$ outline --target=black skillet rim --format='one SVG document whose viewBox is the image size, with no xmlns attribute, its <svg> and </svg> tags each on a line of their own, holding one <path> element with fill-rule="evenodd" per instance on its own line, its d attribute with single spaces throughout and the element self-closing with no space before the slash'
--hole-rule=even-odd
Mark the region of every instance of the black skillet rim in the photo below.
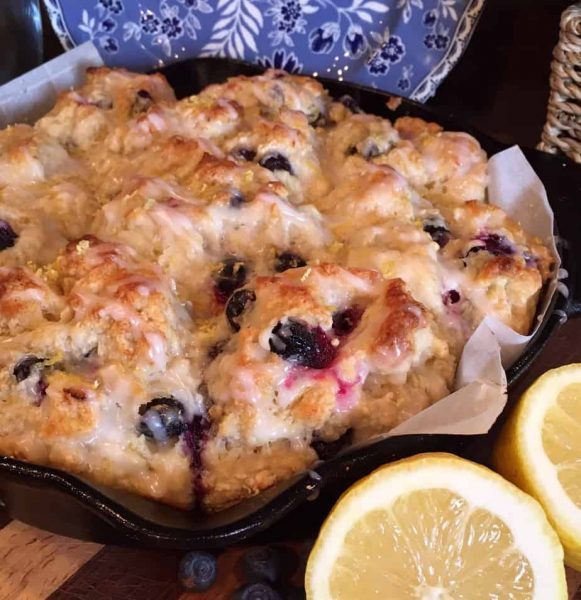
<svg viewBox="0 0 581 600">
<path fill-rule="evenodd" d="M 475 436 L 412 435 L 381 440 L 368 447 L 317 465 L 314 470 L 297 477 L 295 481 L 265 505 L 233 522 L 210 529 L 184 529 L 160 525 L 144 518 L 73 475 L 67 473 L 5 457 L 0 457 L 0 492 L 5 491 L 15 484 L 22 484 L 30 490 L 50 488 L 64 493 L 118 531 L 122 540 L 151 546 L 172 548 L 219 547 L 242 540 L 267 528 L 318 492 L 329 481 L 342 479 L 347 471 L 364 472 L 392 458 L 431 450 L 446 450 L 459 452 Z M 562 316 L 570 311 L 570 303 L 564 295 L 556 294 L 536 336 L 531 340 L 522 356 L 507 372 L 508 385 L 513 384 L 528 368 L 562 321 Z M 507 147 L 483 134 L 457 123 L 453 117 L 441 115 L 427 107 L 404 99 L 399 109 L 389 115 L 393 117 L 408 113 L 440 122 L 445 128 L 466 131 L 476 137 L 489 152 L 495 152 Z M 184 74 L 188 68 L 198 69 L 203 64 L 230 69 L 229 77 L 238 72 L 255 73 L 261 69 L 226 59 L 193 59 L 182 64 L 168 67 L 165 74 L 171 79 L 178 69 Z M 351 94 L 364 105 L 370 94 L 387 100 L 391 95 L 353 84 L 323 81 L 328 88 Z M 566 244 L 559 248 L 564 267 L 573 272 L 574 257 Z M 524 151 L 527 156 L 536 151 Z"/>
</svg>

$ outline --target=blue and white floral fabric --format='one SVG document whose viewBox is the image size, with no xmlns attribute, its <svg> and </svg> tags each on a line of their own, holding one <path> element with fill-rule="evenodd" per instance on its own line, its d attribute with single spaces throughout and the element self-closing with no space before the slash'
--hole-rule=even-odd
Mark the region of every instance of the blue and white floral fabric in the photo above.
<svg viewBox="0 0 581 600">
<path fill-rule="evenodd" d="M 194 56 L 222 56 L 313 75 L 355 82 L 389 91 L 421 101 L 430 97 L 459 58 L 470 37 L 485 0 L 130 0 L 45 0 L 53 26 L 65 47 L 69 48 L 90 39 L 94 41 L 106 64 L 138 70 L 147 70 Z"/>
</svg>

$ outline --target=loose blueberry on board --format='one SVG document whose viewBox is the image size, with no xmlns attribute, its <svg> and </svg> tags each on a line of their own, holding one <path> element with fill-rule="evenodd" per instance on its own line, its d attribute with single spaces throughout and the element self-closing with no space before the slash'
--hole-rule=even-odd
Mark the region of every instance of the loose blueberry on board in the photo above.
<svg viewBox="0 0 581 600">
<path fill-rule="evenodd" d="M 444 294 L 443 301 L 445 305 L 450 305 L 458 303 L 460 301 L 461 297 L 460 293 L 456 290 L 449 290 Z"/>
<path fill-rule="evenodd" d="M 256 157 L 256 151 L 249 148 L 241 147 L 236 149 L 231 153 L 232 157 L 238 160 L 253 161 Z"/>
<path fill-rule="evenodd" d="M 290 269 L 298 268 L 306 266 L 306 262 L 300 255 L 290 252 L 284 252 L 277 255 L 275 265 L 275 271 L 280 273 Z"/>
<path fill-rule="evenodd" d="M 365 112 L 359 107 L 359 105 L 355 99 L 349 95 L 345 95 L 338 99 L 341 104 L 342 104 L 352 112 L 357 114 L 361 114 Z"/>
<path fill-rule="evenodd" d="M 160 397 L 140 406 L 138 412 L 141 418 L 140 419 L 138 428 L 140 433 L 161 443 L 167 442 L 171 438 L 175 438 L 179 436 L 187 430 L 187 426 L 184 420 L 184 407 L 179 401 L 172 397 Z"/>
<path fill-rule="evenodd" d="M 274 589 L 269 585 L 265 583 L 252 583 L 239 588 L 233 595 L 233 600 L 283 600 L 283 597 Z"/>
<path fill-rule="evenodd" d="M 306 325 L 293 319 L 289 319 L 284 322 L 280 321 L 273 329 L 269 341 L 270 350 L 290 362 L 303 366 L 316 369 L 322 369 L 328 367 L 334 359 L 337 352 L 330 339 L 320 327 L 310 328 Z"/>
<path fill-rule="evenodd" d="M 278 153 L 270 154 L 263 157 L 259 162 L 260 166 L 261 166 L 271 171 L 280 171 L 280 170 L 289 172 L 292 176 L 294 174 L 290 163 L 288 159 L 282 155 Z"/>
<path fill-rule="evenodd" d="M 178 573 L 179 579 L 182 585 L 186 590 L 194 592 L 202 592 L 207 590 L 215 583 L 217 576 L 217 562 L 214 556 L 206 552 L 197 551 L 193 551 L 186 554 L 182 559 L 180 563 Z"/>
<path fill-rule="evenodd" d="M 237 289 L 231 296 L 226 306 L 226 316 L 230 325 L 235 332 L 240 330 L 239 318 L 245 310 L 248 304 L 257 300 L 254 291 L 247 289 Z"/>
<path fill-rule="evenodd" d="M 18 236 L 14 231 L 11 226 L 6 220 L 0 219 L 0 251 L 1 251 L 14 246 L 18 238 Z"/>
<path fill-rule="evenodd" d="M 35 366 L 44 363 L 45 359 L 36 357 L 37 356 L 26 356 L 18 362 L 15 366 L 13 370 L 13 374 L 17 382 L 20 382 L 28 378 L 31 374 Z"/>
<path fill-rule="evenodd" d="M 360 321 L 363 314 L 363 308 L 357 305 L 354 305 L 341 311 L 334 313 L 332 317 L 333 321 L 333 330 L 337 336 L 345 336 L 351 333 L 356 328 Z"/>
<path fill-rule="evenodd" d="M 217 298 L 222 302 L 226 302 L 235 290 L 243 286 L 246 280 L 247 271 L 243 262 L 236 258 L 232 257 L 224 260 L 214 279 Z"/>
<path fill-rule="evenodd" d="M 243 558 L 243 570 L 246 577 L 249 582 L 257 582 L 266 581 L 271 583 L 275 583 L 280 580 L 282 568 L 282 554 L 280 550 L 273 546 L 265 546 L 253 548 L 247 551 Z"/>
<path fill-rule="evenodd" d="M 428 220 L 424 223 L 423 230 L 430 235 L 430 236 L 440 247 L 444 247 L 449 242 L 451 238 L 450 232 L 441 219 L 434 218 Z"/>
<path fill-rule="evenodd" d="M 311 442 L 311 446 L 315 451 L 321 460 L 329 460 L 335 456 L 344 448 L 351 444 L 353 436 L 353 430 L 349 429 L 337 439 L 333 441 L 326 441 L 315 439 Z"/>
</svg>

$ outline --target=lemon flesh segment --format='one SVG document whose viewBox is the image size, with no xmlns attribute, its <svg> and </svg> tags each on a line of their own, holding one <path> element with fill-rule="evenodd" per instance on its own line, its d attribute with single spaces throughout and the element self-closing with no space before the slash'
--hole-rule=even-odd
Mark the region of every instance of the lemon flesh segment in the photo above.
<svg viewBox="0 0 581 600">
<path fill-rule="evenodd" d="M 581 509 L 581 383 L 573 383 L 563 388 L 557 396 L 555 403 L 548 408 L 543 421 L 542 436 L 543 448 L 547 456 L 556 469 L 558 479 L 564 490 L 577 507 Z"/>
<path fill-rule="evenodd" d="M 342 496 L 324 523 L 307 565 L 305 583 L 308 600 L 364 600 L 368 599 L 473 600 L 496 598 L 520 600 L 559 600 L 567 598 L 563 559 L 563 550 L 543 511 L 536 501 L 489 469 L 448 454 L 433 453 L 416 456 L 382 467 L 356 484 Z"/>
<path fill-rule="evenodd" d="M 431 489 L 418 491 L 399 498 L 389 510 L 374 510 L 363 516 L 346 535 L 342 553 L 333 567 L 330 583 L 331 596 L 339 600 L 359 598 L 473 598 L 476 592 L 484 598 L 500 597 L 525 599 L 533 597 L 534 579 L 529 561 L 514 546 L 513 536 L 506 524 L 485 510 L 471 508 L 464 498 L 445 489 Z"/>
</svg>

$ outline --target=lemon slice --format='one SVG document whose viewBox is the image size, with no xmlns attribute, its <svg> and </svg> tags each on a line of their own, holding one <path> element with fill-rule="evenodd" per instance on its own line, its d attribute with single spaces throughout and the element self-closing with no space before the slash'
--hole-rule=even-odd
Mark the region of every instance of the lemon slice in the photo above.
<svg viewBox="0 0 581 600">
<path fill-rule="evenodd" d="M 542 504 L 564 547 L 566 563 L 576 569 L 581 571 L 581 364 L 573 364 L 545 372 L 525 393 L 502 431 L 494 452 L 494 462 L 497 469 L 505 476 L 534 497 Z"/>
<path fill-rule="evenodd" d="M 421 599 L 425 600 L 480 599 L 557 600 L 567 598 L 562 547 L 539 505 L 531 498 L 493 472 L 481 466 L 448 454 L 423 454 L 382 467 L 350 488 L 336 504 L 323 526 L 308 561 L 305 584 L 309 600 Z"/>
</svg>

